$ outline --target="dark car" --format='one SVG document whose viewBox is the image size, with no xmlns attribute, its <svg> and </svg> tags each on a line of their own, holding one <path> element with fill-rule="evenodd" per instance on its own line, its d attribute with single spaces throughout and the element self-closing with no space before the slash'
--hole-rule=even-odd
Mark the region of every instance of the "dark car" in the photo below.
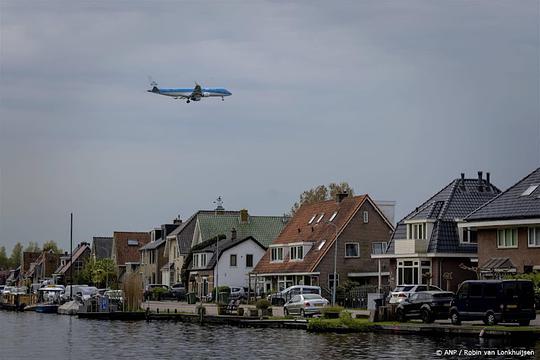
<svg viewBox="0 0 540 360">
<path fill-rule="evenodd" d="M 179 301 L 182 301 L 186 299 L 186 290 L 183 284 L 182 283 L 179 283 L 172 285 L 171 290 L 172 295 Z"/>
<path fill-rule="evenodd" d="M 521 325 L 529 325 L 530 321 L 536 318 L 535 308 L 534 287 L 532 281 L 526 280 L 470 280 L 462 283 L 457 292 L 450 309 L 450 317 L 453 324 L 458 325 L 464 320 L 483 320 L 486 325 L 493 325 L 499 322 L 517 322 Z"/>
<path fill-rule="evenodd" d="M 408 298 L 403 299 L 396 308 L 396 316 L 398 321 L 403 322 L 409 319 L 421 319 L 425 323 L 430 323 L 437 319 L 448 319 L 450 306 L 454 296 L 453 292 L 441 291 L 424 291 L 411 294 Z"/>
</svg>

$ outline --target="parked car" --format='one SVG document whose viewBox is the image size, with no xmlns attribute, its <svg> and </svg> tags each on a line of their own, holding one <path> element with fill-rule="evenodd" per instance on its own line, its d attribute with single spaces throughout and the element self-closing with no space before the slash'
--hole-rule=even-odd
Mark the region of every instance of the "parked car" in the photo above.
<svg viewBox="0 0 540 360">
<path fill-rule="evenodd" d="M 438 291 L 444 291 L 437 286 L 429 285 L 429 289 L 427 284 L 424 284 L 417 285 L 413 284 L 405 285 L 400 285 L 395 288 L 389 295 L 388 299 L 388 303 L 393 304 L 398 303 L 402 301 L 407 298 L 414 293 L 422 291 L 427 291 L 431 290 Z"/>
<path fill-rule="evenodd" d="M 64 292 L 61 294 L 60 299 L 61 301 L 65 302 L 70 300 L 70 297 L 75 297 L 77 294 L 82 292 L 82 288 L 87 287 L 89 286 L 87 285 L 82 284 L 84 285 L 67 285 L 65 288 Z"/>
<path fill-rule="evenodd" d="M 292 299 L 292 297 L 296 295 L 309 294 L 316 294 L 321 295 L 321 288 L 318 286 L 297 285 L 286 288 L 282 291 L 268 296 L 268 300 L 270 301 L 272 305 L 284 306 L 285 303 Z"/>
<path fill-rule="evenodd" d="M 175 298 L 180 301 L 181 300 L 185 300 L 186 298 L 186 290 L 183 284 L 182 283 L 179 283 L 172 285 L 171 290 L 172 293 Z"/>
<path fill-rule="evenodd" d="M 249 289 L 246 287 L 231 287 L 231 292 L 229 297 L 231 300 L 235 300 L 239 299 L 244 300 L 248 298 L 248 293 Z"/>
<path fill-rule="evenodd" d="M 454 296 L 453 292 L 441 291 L 423 291 L 421 292 L 412 293 L 408 298 L 404 298 L 399 304 L 396 309 L 396 317 L 398 321 L 403 322 L 409 319 L 421 319 L 425 323 L 430 323 L 437 319 L 448 319 L 450 306 Z"/>
<path fill-rule="evenodd" d="M 328 300 L 324 299 L 321 295 L 317 294 L 309 294 L 305 293 L 307 294 L 294 295 L 289 301 L 285 303 L 284 308 L 284 313 L 286 316 L 290 314 L 295 314 L 299 315 L 303 317 L 310 315 L 319 314 L 324 307 L 328 305 Z"/>
<path fill-rule="evenodd" d="M 521 325 L 529 325 L 530 321 L 536 318 L 534 302 L 534 286 L 531 280 L 469 280 L 461 284 L 451 305 L 450 312 L 450 317 L 453 324 L 458 325 L 464 320 L 483 320 L 486 325 L 493 325 L 499 322 L 517 322 Z"/>
<path fill-rule="evenodd" d="M 155 289 L 160 288 L 164 290 L 159 294 L 158 299 L 154 299 L 157 300 L 161 300 L 174 299 L 174 295 L 171 289 L 168 285 L 160 284 L 149 284 L 145 286 L 144 293 L 144 299 L 147 300 L 154 300 L 153 298 L 153 294 Z"/>
</svg>

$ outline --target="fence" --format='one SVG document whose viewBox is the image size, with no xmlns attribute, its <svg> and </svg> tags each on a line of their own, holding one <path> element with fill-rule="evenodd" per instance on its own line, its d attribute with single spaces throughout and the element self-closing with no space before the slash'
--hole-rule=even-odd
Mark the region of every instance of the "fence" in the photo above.
<svg viewBox="0 0 540 360">
<path fill-rule="evenodd" d="M 352 288 L 348 290 L 338 287 L 336 290 L 336 304 L 349 308 L 367 308 L 368 298 L 368 293 L 379 293 L 378 286 L 376 285 L 360 285 Z M 380 292 L 385 299 L 391 290 L 389 285 L 383 285 Z M 332 289 L 322 288 L 322 296 L 328 299 L 332 298 Z"/>
</svg>

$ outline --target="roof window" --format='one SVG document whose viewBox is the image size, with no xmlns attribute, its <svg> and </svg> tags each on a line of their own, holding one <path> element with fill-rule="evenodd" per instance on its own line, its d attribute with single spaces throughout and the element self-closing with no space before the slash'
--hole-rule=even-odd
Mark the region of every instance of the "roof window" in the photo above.
<svg viewBox="0 0 540 360">
<path fill-rule="evenodd" d="M 539 185 L 537 184 L 535 184 L 530 186 L 520 195 L 522 196 L 526 196 L 530 195 L 537 189 Z"/>
<path fill-rule="evenodd" d="M 332 215 L 328 221 L 331 222 L 332 222 L 337 215 L 338 211 L 335 211 Z"/>
<path fill-rule="evenodd" d="M 327 240 L 322 240 L 317 248 L 317 250 L 318 250 L 320 251 L 324 245 L 326 241 Z"/>
<path fill-rule="evenodd" d="M 321 221 L 325 214 L 323 212 L 317 220 L 317 224 L 318 223 Z"/>
<path fill-rule="evenodd" d="M 314 214 L 309 221 L 308 224 L 311 224 L 314 220 L 316 218 L 317 214 Z"/>
</svg>

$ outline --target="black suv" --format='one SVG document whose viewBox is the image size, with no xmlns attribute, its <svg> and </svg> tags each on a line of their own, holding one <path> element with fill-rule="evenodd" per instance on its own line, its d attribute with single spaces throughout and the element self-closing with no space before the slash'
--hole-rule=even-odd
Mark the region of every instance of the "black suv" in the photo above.
<svg viewBox="0 0 540 360">
<path fill-rule="evenodd" d="M 535 306 L 534 289 L 532 281 L 526 280 L 473 280 L 463 282 L 459 288 L 450 309 L 450 317 L 453 324 L 458 325 L 464 320 L 483 320 L 486 325 L 493 325 L 499 322 L 517 322 L 521 325 L 529 325 L 530 321 L 536 318 Z"/>
<path fill-rule="evenodd" d="M 410 297 L 406 298 L 400 302 L 396 309 L 396 319 L 401 322 L 407 321 L 407 319 L 422 319 L 423 322 L 430 323 L 437 319 L 448 319 L 450 306 L 454 295 L 452 292 L 440 291 L 424 291 L 411 294 Z"/>
</svg>

